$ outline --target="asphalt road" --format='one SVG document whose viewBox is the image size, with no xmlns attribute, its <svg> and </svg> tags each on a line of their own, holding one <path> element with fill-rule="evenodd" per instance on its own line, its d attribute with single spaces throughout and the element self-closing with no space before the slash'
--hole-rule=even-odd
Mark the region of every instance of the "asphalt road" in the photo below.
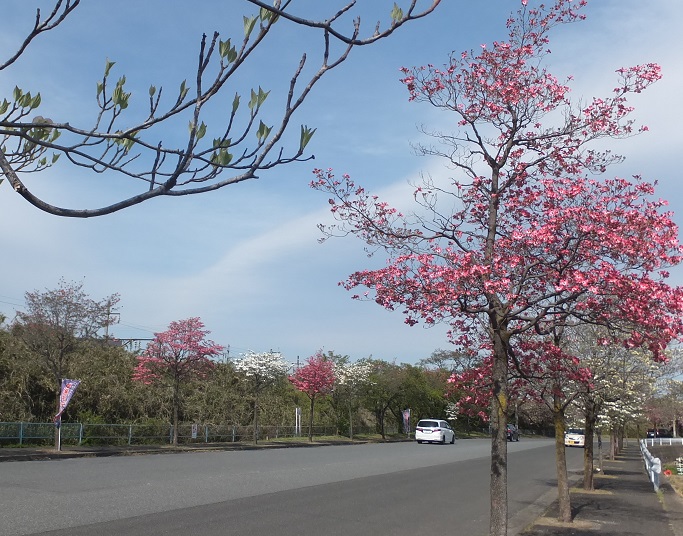
<svg viewBox="0 0 683 536">
<path fill-rule="evenodd" d="M 425 533 L 487 535 L 489 514 L 489 442 L 485 440 L 458 440 L 455 445 L 418 445 L 414 442 L 250 451 L 211 452 L 5 463 L 0 466 L 0 534 L 7 536 L 28 534 L 118 536 L 180 534 L 191 536 L 276 534 L 282 536 L 308 534 L 327 535 L 399 535 Z M 512 525 L 524 525 L 541 513 L 533 506 L 539 497 L 552 494 L 555 483 L 554 449 L 552 440 L 523 440 L 509 446 L 509 508 Z M 570 470 L 580 468 L 582 449 L 567 449 Z"/>
</svg>

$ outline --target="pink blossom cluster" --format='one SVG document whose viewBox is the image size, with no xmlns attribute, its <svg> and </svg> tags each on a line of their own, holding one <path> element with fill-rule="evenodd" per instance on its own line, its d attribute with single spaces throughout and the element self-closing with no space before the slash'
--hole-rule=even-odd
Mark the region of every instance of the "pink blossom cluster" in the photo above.
<svg viewBox="0 0 683 536">
<path fill-rule="evenodd" d="M 213 363 L 210 358 L 218 355 L 223 351 L 223 347 L 205 338 L 210 332 L 204 329 L 204 325 L 199 318 L 194 317 L 183 320 L 171 322 L 167 331 L 156 334 L 143 353 L 138 359 L 133 378 L 146 384 L 150 384 L 165 378 L 174 381 L 178 381 L 195 377 L 202 377 L 214 368 Z"/>
<path fill-rule="evenodd" d="M 326 358 L 322 351 L 318 351 L 315 355 L 309 357 L 304 365 L 296 370 L 288 379 L 298 390 L 303 392 L 308 395 L 311 399 L 321 395 L 326 395 L 332 392 L 335 382 L 335 369 L 333 361 Z"/>
<path fill-rule="evenodd" d="M 535 400 L 539 402 L 552 401 L 555 396 L 565 399 L 570 398 L 574 393 L 592 388 L 592 373 L 577 357 L 566 352 L 549 340 L 540 341 L 527 339 L 519 342 L 512 351 L 509 367 L 510 373 L 507 389 L 509 405 L 516 401 Z M 455 403 L 460 413 L 488 420 L 488 414 L 481 408 L 488 408 L 494 388 L 490 381 L 493 359 L 489 354 L 478 367 L 451 375 L 448 380 L 448 395 Z"/>
</svg>

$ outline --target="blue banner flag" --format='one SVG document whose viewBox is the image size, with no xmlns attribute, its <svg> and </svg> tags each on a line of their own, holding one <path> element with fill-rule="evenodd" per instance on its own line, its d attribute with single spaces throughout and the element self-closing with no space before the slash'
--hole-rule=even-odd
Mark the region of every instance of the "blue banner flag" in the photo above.
<svg viewBox="0 0 683 536">
<path fill-rule="evenodd" d="M 55 421 L 59 421 L 61 418 L 62 413 L 63 413 L 70 401 L 76 389 L 80 383 L 80 380 L 62 379 L 61 386 L 60 398 L 59 403 L 59 412 L 55 417 Z"/>
</svg>

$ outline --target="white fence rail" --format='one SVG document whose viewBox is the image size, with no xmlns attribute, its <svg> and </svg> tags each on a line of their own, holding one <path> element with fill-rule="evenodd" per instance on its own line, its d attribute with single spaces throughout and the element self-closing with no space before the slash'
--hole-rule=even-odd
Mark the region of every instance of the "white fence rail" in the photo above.
<svg viewBox="0 0 683 536">
<path fill-rule="evenodd" d="M 659 437 L 657 438 L 652 438 L 642 439 L 641 442 L 645 442 L 645 446 L 664 446 L 679 445 L 683 445 L 683 438 L 678 437 L 676 438 L 669 438 Z"/>
</svg>

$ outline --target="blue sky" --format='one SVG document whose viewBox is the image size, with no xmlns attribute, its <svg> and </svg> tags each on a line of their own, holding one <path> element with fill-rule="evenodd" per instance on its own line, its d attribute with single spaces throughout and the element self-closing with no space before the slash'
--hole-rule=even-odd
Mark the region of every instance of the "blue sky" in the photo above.
<svg viewBox="0 0 683 536">
<path fill-rule="evenodd" d="M 336 284 L 353 271 L 383 264 L 381 259 L 367 259 L 360 242 L 349 238 L 318 244 L 317 223 L 329 221 L 326 197 L 309 189 L 312 167 L 333 168 L 380 194 L 395 198 L 423 173 L 448 174 L 443 162 L 415 156 L 410 144 L 420 139 L 418 125 L 447 129 L 452 118 L 418 103 L 409 103 L 406 90 L 399 82 L 399 67 L 444 63 L 449 53 L 478 48 L 480 44 L 506 38 L 504 19 L 519 3 L 515 0 L 443 0 L 434 15 L 408 25 L 384 42 L 353 51 L 350 60 L 324 78 L 293 122 L 318 128 L 309 148 L 317 159 L 260 175 L 260 179 L 199 196 L 159 199 L 101 218 L 86 220 L 63 219 L 40 212 L 13 193 L 5 180 L 0 186 L 0 249 L 3 259 L 0 283 L 0 311 L 11 319 L 27 291 L 56 287 L 60 278 L 85 282 L 85 289 L 94 299 L 120 292 L 120 323 L 110 331 L 120 338 L 149 338 L 173 321 L 199 315 L 215 341 L 229 347 L 231 357 L 249 351 L 280 350 L 289 361 L 306 358 L 320 348 L 356 358 L 369 357 L 413 363 L 448 345 L 444 328 L 406 327 L 399 312 L 389 312 L 372 303 L 356 302 Z M 64 26 L 39 40 L 20 63 L 0 75 L 0 99 L 16 86 L 43 94 L 42 114 L 60 121 L 85 122 L 92 116 L 95 88 L 107 58 L 117 61 L 115 75 L 126 73 L 129 90 L 145 100 L 150 83 L 175 89 L 184 78 L 190 79 L 202 32 L 240 35 L 243 15 L 255 10 L 243 0 L 188 2 L 161 0 L 123 0 L 116 3 L 85 2 Z M 651 128 L 647 134 L 611 145 L 627 159 L 608 173 L 627 177 L 636 174 L 659 182 L 658 196 L 669 200 L 679 226 L 683 224 L 683 197 L 678 160 L 683 151 L 679 128 L 683 121 L 679 95 L 683 82 L 683 61 L 678 34 L 683 23 L 683 4 L 669 0 L 591 0 L 585 12 L 589 20 L 557 29 L 552 37 L 549 67 L 560 79 L 572 74 L 574 98 L 608 95 L 614 85 L 617 68 L 651 61 L 662 65 L 664 79 L 633 100 L 637 120 Z M 123 181 L 89 176 L 60 164 L 30 181 L 47 200 L 73 207 L 90 207 L 129 188 Z M 273 88 L 273 100 L 296 66 L 303 46 L 313 46 L 320 41 L 315 33 L 290 30 L 283 24 L 278 42 L 266 46 L 258 63 L 245 71 L 244 85 Z M 34 4 L 47 8 L 48 2 L 3 1 L 3 31 L 0 37 L 0 58 L 15 51 L 22 28 L 32 22 Z M 383 12 L 389 12 L 394 1 L 362 0 L 357 3 L 367 32 Z M 333 2 L 295 1 L 301 14 Z M 671 283 L 683 285 L 683 269 L 673 270 Z"/>
</svg>

